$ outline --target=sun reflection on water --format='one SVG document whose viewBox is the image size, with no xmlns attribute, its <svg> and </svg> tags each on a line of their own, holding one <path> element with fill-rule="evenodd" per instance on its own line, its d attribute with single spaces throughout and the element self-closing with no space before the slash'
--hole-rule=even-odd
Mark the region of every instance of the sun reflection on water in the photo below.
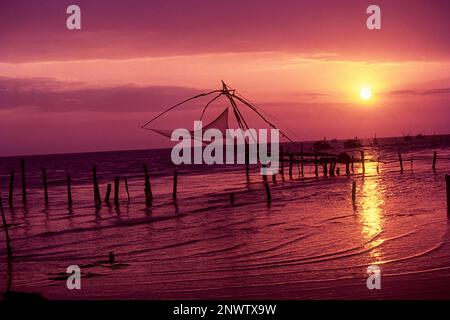
<svg viewBox="0 0 450 320">
<path fill-rule="evenodd" d="M 362 234 L 368 248 L 374 248 L 370 251 L 370 255 L 374 260 L 372 263 L 382 260 L 382 253 L 379 246 L 384 242 L 384 238 L 377 236 L 383 231 L 383 220 L 384 220 L 382 207 L 384 203 L 384 195 L 383 188 L 380 182 L 380 178 L 377 174 L 377 162 L 368 162 L 366 165 L 366 175 L 362 181 L 359 192 L 359 199 L 356 210 L 360 216 L 362 227 Z"/>
</svg>

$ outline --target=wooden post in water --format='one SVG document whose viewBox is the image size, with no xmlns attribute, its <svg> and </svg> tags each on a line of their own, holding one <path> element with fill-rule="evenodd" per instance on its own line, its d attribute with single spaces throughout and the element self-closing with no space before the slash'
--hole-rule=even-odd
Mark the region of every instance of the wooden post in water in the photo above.
<svg viewBox="0 0 450 320">
<path fill-rule="evenodd" d="M 332 169 L 333 165 L 333 161 L 334 160 L 330 159 L 330 164 L 328 170 L 329 177 L 330 176 L 332 176 L 332 171 L 333 167 Z"/>
<path fill-rule="evenodd" d="M 7 256 L 10 261 L 12 258 L 12 250 L 10 242 L 9 234 L 8 230 L 8 226 L 5 215 L 3 207 L 3 201 L 1 195 L 0 193 L 0 208 L 2 219 L 3 227 L 5 235 L 6 240 L 7 252 Z"/>
<path fill-rule="evenodd" d="M 334 173 L 335 168 L 335 164 L 334 159 L 331 159 L 330 164 L 329 171 L 329 175 L 331 176 L 335 176 L 335 171 Z"/>
<path fill-rule="evenodd" d="M 114 204 L 117 208 L 119 205 L 119 187 L 120 177 L 116 176 L 114 179 Z"/>
<path fill-rule="evenodd" d="M 148 170 L 146 164 L 143 164 L 144 172 L 145 176 L 144 191 L 146 200 L 146 204 L 147 206 L 151 206 L 153 200 L 153 196 L 151 187 L 149 175 Z"/>
<path fill-rule="evenodd" d="M 304 147 L 302 142 L 301 144 L 301 175 L 303 178 L 304 174 Z"/>
<path fill-rule="evenodd" d="M 346 158 L 345 162 L 346 161 L 345 165 L 346 163 L 346 175 L 349 176 L 350 174 L 350 164 L 348 159 Z"/>
<path fill-rule="evenodd" d="M 104 201 L 107 203 L 109 203 L 110 199 L 111 189 L 112 188 L 110 182 L 107 186 L 106 194 L 105 197 Z"/>
<path fill-rule="evenodd" d="M 450 214 L 450 175 L 446 175 L 445 178 L 446 182 L 446 186 L 447 202 L 447 206 L 448 214 Z"/>
<path fill-rule="evenodd" d="M 353 181 L 352 184 L 352 201 L 354 205 L 356 201 L 356 181 Z"/>
<path fill-rule="evenodd" d="M 177 185 L 178 175 L 178 171 L 176 170 L 174 170 L 173 183 L 173 191 L 172 196 L 173 200 L 176 200 L 177 198 Z"/>
<path fill-rule="evenodd" d="M 351 162 L 351 171 L 354 172 L 354 153 L 352 153 Z"/>
<path fill-rule="evenodd" d="M 365 174 L 365 157 L 364 150 L 361 150 L 360 153 L 361 157 L 362 169 L 363 174 Z"/>
<path fill-rule="evenodd" d="M 315 176 L 318 177 L 318 155 L 316 150 L 315 152 L 315 158 L 314 162 L 315 166 Z"/>
<path fill-rule="evenodd" d="M 266 167 L 268 167 L 264 164 L 262 164 L 263 172 L 265 174 L 261 175 L 263 176 L 263 180 L 266 184 L 267 182 L 268 178 L 267 180 Z"/>
<path fill-rule="evenodd" d="M 27 202 L 26 182 L 25 167 L 25 160 L 23 159 L 20 160 L 21 166 L 21 171 L 22 189 L 22 202 L 25 206 Z"/>
<path fill-rule="evenodd" d="M 130 195 L 128 185 L 127 177 L 125 175 L 124 178 L 125 188 L 126 190 L 128 202 L 130 201 Z"/>
<path fill-rule="evenodd" d="M 235 200 L 234 193 L 230 193 L 230 204 L 233 206 L 235 202 Z"/>
<path fill-rule="evenodd" d="M 378 175 L 379 173 L 379 167 L 380 159 L 378 156 L 377 162 L 377 166 L 376 169 Z"/>
<path fill-rule="evenodd" d="M 276 174 L 275 171 L 272 175 L 272 183 L 274 183 L 275 185 L 276 181 Z"/>
<path fill-rule="evenodd" d="M 71 208 L 73 203 L 71 189 L 71 176 L 69 173 L 67 176 L 67 186 L 68 200 L 68 204 L 69 208 Z"/>
<path fill-rule="evenodd" d="M 247 141 L 245 143 L 245 159 L 246 177 L 247 181 L 251 180 L 250 179 L 249 170 L 250 157 L 249 152 L 249 145 Z"/>
<path fill-rule="evenodd" d="M 433 153 L 433 160 L 432 169 L 434 170 L 436 169 L 437 153 L 435 150 Z"/>
<path fill-rule="evenodd" d="M 400 172 L 403 172 L 403 164 L 402 157 L 401 153 L 398 153 L 399 162 L 400 166 Z"/>
<path fill-rule="evenodd" d="M 323 173 L 324 177 L 327 177 L 328 175 L 327 160 L 328 159 L 324 159 L 323 162 Z"/>
<path fill-rule="evenodd" d="M 94 200 L 95 206 L 101 206 L 101 198 L 98 184 L 96 168 L 96 166 L 94 163 L 92 173 L 93 171 L 93 180 L 94 196 Z"/>
<path fill-rule="evenodd" d="M 266 195 L 266 200 L 268 205 L 270 206 L 271 202 L 271 194 L 269 184 L 266 182 L 262 183 L 264 184 Z"/>
<path fill-rule="evenodd" d="M 9 193 L 9 207 L 12 208 L 13 208 L 14 204 L 13 202 L 14 184 L 14 170 L 11 170 L 10 178 Z"/>
<path fill-rule="evenodd" d="M 290 155 L 289 158 L 289 179 L 292 180 L 293 178 L 293 164 L 292 155 Z"/>
<path fill-rule="evenodd" d="M 46 170 L 44 167 L 42 170 L 42 175 L 44 190 L 44 199 L 45 205 L 48 205 L 49 201 L 48 194 L 48 188 L 47 175 Z"/>
<path fill-rule="evenodd" d="M 280 146 L 280 155 L 279 153 L 280 161 L 280 173 L 282 181 L 284 181 L 284 160 L 283 162 L 284 156 L 283 148 L 284 147 Z"/>
</svg>

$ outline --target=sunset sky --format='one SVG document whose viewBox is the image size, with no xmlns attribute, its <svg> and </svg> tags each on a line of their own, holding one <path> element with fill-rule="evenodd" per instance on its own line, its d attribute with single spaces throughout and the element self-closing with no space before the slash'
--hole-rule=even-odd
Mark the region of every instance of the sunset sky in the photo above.
<svg viewBox="0 0 450 320">
<path fill-rule="evenodd" d="M 298 140 L 316 140 L 324 137 L 335 138 L 386 136 L 425 133 L 449 133 L 450 105 L 450 2 L 445 0 L 335 1 L 267 1 L 263 0 L 239 1 L 172 1 L 163 0 L 141 1 L 41 1 L 8 0 L 0 2 L 0 156 L 9 155 L 152 148 L 170 145 L 164 138 L 138 127 L 165 108 L 197 93 L 220 88 L 220 80 L 225 80 L 229 85 L 277 118 L 281 127 L 287 127 Z M 191 118 L 200 114 L 202 105 L 200 101 L 186 110 L 175 114 L 176 118 L 160 125 L 182 125 L 186 118 L 185 127 L 192 128 Z M 366 8 L 371 4 L 380 5 L 382 14 L 382 30 L 368 30 L 366 26 Z M 75 3 L 81 7 L 82 30 L 66 29 L 66 7 Z M 361 87 L 369 87 L 374 95 L 365 102 L 359 95 Z M 219 101 L 211 116 L 226 106 L 225 101 Z"/>
</svg>

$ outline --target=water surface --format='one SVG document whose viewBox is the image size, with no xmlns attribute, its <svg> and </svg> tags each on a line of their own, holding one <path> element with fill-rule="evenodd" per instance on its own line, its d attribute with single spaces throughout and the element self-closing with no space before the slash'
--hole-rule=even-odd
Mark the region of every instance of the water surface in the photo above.
<svg viewBox="0 0 450 320">
<path fill-rule="evenodd" d="M 0 158 L 0 184 L 13 247 L 13 263 L 8 268 L 3 231 L 0 240 L 0 293 L 8 288 L 16 291 L 37 292 L 50 299 L 91 299 L 104 298 L 125 299 L 232 298 L 313 299 L 336 298 L 450 298 L 450 251 L 444 175 L 450 172 L 450 152 L 448 136 L 437 141 L 430 138 L 423 140 L 379 139 L 379 146 L 365 147 L 367 161 L 365 175 L 358 164 L 350 177 L 344 176 L 345 166 L 340 168 L 341 176 L 314 178 L 314 167 L 306 166 L 304 177 L 300 178 L 296 166 L 293 180 L 277 178 L 277 183 L 270 183 L 273 202 L 268 206 L 265 200 L 265 193 L 257 167 L 253 167 L 250 182 L 246 182 L 244 166 L 179 166 L 178 201 L 172 201 L 172 174 L 175 167 L 169 161 L 170 150 L 155 150 L 37 156 L 25 157 L 27 172 L 28 202 L 26 207 L 21 205 L 19 157 Z M 120 208 L 105 204 L 98 210 L 94 208 L 91 169 L 96 162 L 102 197 L 115 176 L 127 176 L 131 200 L 127 199 L 122 179 L 120 189 Z M 82 289 L 70 291 L 66 287 L 66 267 L 74 264 L 80 266 L 83 272 Z M 367 267 L 375 263 L 382 269 L 382 290 L 371 291 L 366 288 Z M 143 163 L 149 166 L 154 201 L 150 208 L 145 207 Z M 7 201 L 9 174 L 12 169 L 16 170 L 14 208 L 9 208 Z M 43 167 L 48 169 L 50 205 L 44 206 L 41 173 Z M 66 176 L 72 174 L 73 209 L 67 207 Z M 357 182 L 356 204 L 352 205 L 351 194 L 352 180 Z M 437 170 L 431 171 L 433 150 L 438 152 Z M 404 172 L 399 173 L 398 152 L 403 152 Z M 117 263 L 112 265 L 107 262 L 109 252 L 115 252 Z M 342 142 L 337 142 L 335 151 L 342 152 Z M 230 204 L 230 193 L 234 193 L 234 205 Z M 378 174 L 376 169 L 378 156 L 381 160 Z"/>
</svg>

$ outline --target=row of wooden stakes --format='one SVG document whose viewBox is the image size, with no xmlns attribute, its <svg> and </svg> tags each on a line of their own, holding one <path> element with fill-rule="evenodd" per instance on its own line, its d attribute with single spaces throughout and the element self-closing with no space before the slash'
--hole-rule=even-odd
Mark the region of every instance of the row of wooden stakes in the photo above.
<svg viewBox="0 0 450 320">
<path fill-rule="evenodd" d="M 97 175 L 97 170 L 96 165 L 93 165 L 92 170 L 94 197 L 94 203 L 97 208 L 101 206 L 103 201 L 108 204 L 111 198 L 112 186 L 109 182 L 107 187 L 104 200 L 102 200 Z M 150 178 L 146 164 L 143 165 L 145 177 L 144 192 L 147 206 L 151 206 L 153 200 L 153 196 L 150 182 Z M 27 205 L 27 191 L 26 180 L 25 163 L 24 159 L 21 159 L 21 175 L 22 197 L 22 204 Z M 14 208 L 14 186 L 15 172 L 13 169 L 10 174 L 9 193 L 8 203 L 10 208 Z M 45 205 L 49 205 L 48 184 L 47 172 L 45 168 L 42 169 L 42 178 L 44 193 L 44 199 Z M 114 206 L 120 206 L 119 197 L 119 192 L 120 176 L 116 176 L 114 179 L 114 192 L 113 196 Z M 72 191 L 72 182 L 71 175 L 67 174 L 67 203 L 70 208 L 73 204 Z M 172 195 L 173 201 L 177 199 L 178 170 L 174 170 L 173 183 L 173 191 Z M 128 180 L 125 175 L 123 178 L 128 201 L 131 199 L 128 184 Z"/>
<path fill-rule="evenodd" d="M 320 153 L 309 154 L 301 152 L 300 154 L 296 153 L 280 153 L 280 173 L 283 178 L 284 176 L 284 164 L 286 161 L 289 165 L 289 176 L 291 180 L 293 176 L 293 164 L 296 163 L 301 165 L 301 170 L 300 170 L 302 177 L 304 174 L 304 163 L 314 163 L 314 174 L 317 178 L 319 175 L 319 165 L 321 165 L 323 169 L 323 176 L 331 176 L 340 175 L 340 168 L 336 167 L 337 163 L 345 164 L 346 170 L 346 175 L 350 175 L 350 172 L 354 172 L 354 163 L 361 163 L 362 172 L 365 173 L 365 164 L 366 162 L 364 150 L 360 150 L 360 159 L 355 159 L 354 156 L 346 160 L 340 160 L 338 155 L 327 155 L 319 159 Z M 403 161 L 402 153 L 398 153 L 398 159 L 400 172 L 404 171 Z M 437 152 L 434 150 L 432 161 L 432 170 L 436 170 L 437 156 Z M 307 161 L 304 157 L 306 155 L 314 157 L 311 161 Z M 376 170 L 379 174 L 379 167 L 380 159 L 378 157 Z M 410 159 L 412 167 L 413 157 Z M 247 178 L 248 176 L 248 167 L 247 169 Z"/>
<path fill-rule="evenodd" d="M 279 173 L 284 181 L 284 164 L 286 157 L 289 164 L 289 178 L 293 180 L 293 163 L 301 164 L 301 171 L 298 172 L 302 177 L 304 173 L 304 164 L 309 162 L 304 160 L 304 155 L 314 156 L 313 162 L 315 176 L 318 177 L 318 167 L 320 163 L 323 167 L 323 176 L 334 176 L 340 174 L 339 169 L 335 167 L 337 163 L 342 163 L 346 165 L 346 175 L 350 175 L 350 168 L 354 172 L 354 163 L 361 163 L 362 172 L 365 173 L 365 158 L 363 150 L 359 151 L 361 155 L 359 160 L 355 160 L 353 156 L 350 161 L 343 161 L 339 162 L 335 156 L 319 159 L 317 152 L 313 154 L 307 154 L 302 151 L 300 154 L 296 153 L 280 153 L 280 168 Z M 102 202 L 109 203 L 111 198 L 112 184 L 107 184 L 106 193 L 103 202 L 102 200 L 98 182 L 96 165 L 93 165 L 92 171 L 94 198 L 94 203 L 96 208 L 101 207 Z M 144 193 L 147 207 L 151 206 L 153 201 L 153 195 L 150 180 L 149 172 L 146 164 L 143 164 L 144 176 Z M 21 159 L 20 163 L 22 192 L 22 201 L 23 205 L 27 205 L 26 171 L 25 173 L 25 160 Z M 44 199 L 45 205 L 49 205 L 48 186 L 48 181 L 45 167 L 42 171 L 42 177 L 44 192 Z M 13 208 L 14 204 L 13 198 L 15 173 L 13 169 L 10 174 L 9 193 L 9 207 Z M 114 178 L 114 189 L 113 200 L 116 207 L 120 205 L 119 196 L 120 175 Z M 71 175 L 67 174 L 67 203 L 70 208 L 73 204 L 72 191 L 72 182 Z M 173 180 L 173 186 L 172 197 L 175 202 L 177 197 L 178 171 L 174 169 Z M 266 198 L 269 205 L 271 201 L 270 189 L 267 181 L 267 176 L 263 175 L 263 181 L 266 192 Z M 128 200 L 130 202 L 130 196 L 127 177 L 123 177 Z M 403 163 L 402 154 L 398 153 L 400 168 L 400 172 L 403 172 Z M 437 154 L 435 151 L 433 155 L 432 169 L 435 170 L 436 166 Z M 247 180 L 249 180 L 249 166 L 246 160 L 246 172 Z M 273 182 L 277 181 L 275 173 L 272 177 Z M 377 172 L 379 172 L 379 163 L 377 166 Z"/>
</svg>

